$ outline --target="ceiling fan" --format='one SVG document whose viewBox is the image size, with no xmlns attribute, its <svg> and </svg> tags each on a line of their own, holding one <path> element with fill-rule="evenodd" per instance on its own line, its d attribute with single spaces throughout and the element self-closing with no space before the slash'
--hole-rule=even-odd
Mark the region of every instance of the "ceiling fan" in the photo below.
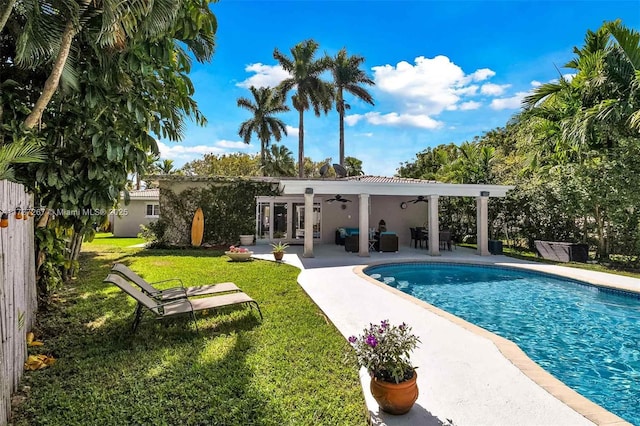
<svg viewBox="0 0 640 426">
<path fill-rule="evenodd" d="M 333 198 L 327 199 L 326 202 L 331 203 L 335 201 L 338 201 L 343 203 L 350 202 L 351 202 L 351 200 L 343 198 L 340 194 L 338 194 Z"/>
<path fill-rule="evenodd" d="M 412 200 L 408 200 L 407 202 L 413 202 L 415 204 L 419 202 L 428 202 L 428 200 L 423 196 L 417 196 L 416 199 Z"/>
</svg>

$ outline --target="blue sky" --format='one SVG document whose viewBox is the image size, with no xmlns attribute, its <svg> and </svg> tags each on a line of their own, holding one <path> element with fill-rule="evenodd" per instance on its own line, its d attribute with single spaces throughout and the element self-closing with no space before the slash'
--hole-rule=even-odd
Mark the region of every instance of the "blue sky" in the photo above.
<svg viewBox="0 0 640 426">
<path fill-rule="evenodd" d="M 276 85 L 284 77 L 272 55 L 275 47 L 290 57 L 290 47 L 310 37 L 320 44 L 319 53 L 333 56 L 344 46 L 350 54 L 362 55 L 366 60 L 363 68 L 377 84 L 369 89 L 375 100 L 374 106 L 346 97 L 352 108 L 348 111 L 345 135 L 345 155 L 362 159 L 365 174 L 392 176 L 402 162 L 412 161 L 417 153 L 428 147 L 451 142 L 459 144 L 494 128 L 504 126 L 510 117 L 519 110 L 521 98 L 537 85 L 558 78 L 558 72 L 569 73 L 561 67 L 572 58 L 572 47 L 582 45 L 587 29 L 596 30 L 604 21 L 620 18 L 626 26 L 640 30 L 640 1 L 328 1 L 295 0 L 285 1 L 267 1 L 222 0 L 210 6 L 218 19 L 217 46 L 212 62 L 205 65 L 194 63 L 191 76 L 196 89 L 195 98 L 208 120 L 206 128 L 188 122 L 185 140 L 179 143 L 160 141 L 161 157 L 173 159 L 177 167 L 206 153 L 259 152 L 259 143 L 255 138 L 249 146 L 242 143 L 237 133 L 239 125 L 251 115 L 235 105 L 240 96 L 252 98 L 247 86 Z M 338 117 L 336 111 L 317 117 L 309 110 L 305 115 L 305 155 L 317 162 L 331 156 L 336 163 L 339 154 Z M 297 159 L 297 111 L 280 115 L 290 130 L 289 135 L 280 142 L 289 148 Z"/>
</svg>

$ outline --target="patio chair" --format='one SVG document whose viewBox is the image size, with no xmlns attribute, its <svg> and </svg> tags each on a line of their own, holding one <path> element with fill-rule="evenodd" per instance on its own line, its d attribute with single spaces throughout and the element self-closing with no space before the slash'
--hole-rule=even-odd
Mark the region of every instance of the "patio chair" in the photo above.
<svg viewBox="0 0 640 426">
<path fill-rule="evenodd" d="M 452 248 L 452 244 L 451 233 L 449 230 L 444 230 L 439 232 L 439 244 L 440 248 L 444 249 L 446 248 L 450 252 Z"/>
<path fill-rule="evenodd" d="M 416 227 L 415 230 L 417 239 L 420 241 L 420 246 L 422 249 L 423 245 L 423 241 L 425 244 L 427 249 L 428 247 L 428 231 L 423 227 Z"/>
<path fill-rule="evenodd" d="M 190 314 L 193 321 L 197 328 L 195 312 L 205 310 L 245 304 L 251 307 L 253 303 L 260 314 L 261 321 L 263 317 L 258 303 L 246 294 L 242 292 L 231 293 L 203 298 L 197 299 L 180 298 L 163 302 L 148 296 L 139 290 L 135 288 L 121 276 L 113 274 L 109 274 L 104 281 L 115 285 L 137 301 L 137 306 L 135 312 L 134 321 L 132 325 L 132 332 L 135 332 L 142 318 L 143 312 L 143 307 L 148 309 L 159 318 L 165 318 L 183 314 Z"/>
<path fill-rule="evenodd" d="M 416 233 L 416 229 L 412 227 L 410 227 L 410 247 L 413 240 L 414 244 L 414 248 L 417 248 L 418 243 L 418 239 Z M 422 248 L 422 245 L 420 241 L 421 246 Z"/>
<path fill-rule="evenodd" d="M 185 288 L 182 282 L 179 278 L 174 278 L 151 283 L 148 282 L 122 263 L 117 263 L 112 266 L 111 271 L 117 273 L 141 288 L 144 293 L 151 297 L 160 301 L 166 301 L 181 298 L 233 292 L 240 292 L 241 290 L 236 284 L 229 282 L 200 286 L 188 287 Z M 178 281 L 181 286 L 162 290 L 155 288 L 152 284 L 164 283 L 174 281 Z"/>
</svg>

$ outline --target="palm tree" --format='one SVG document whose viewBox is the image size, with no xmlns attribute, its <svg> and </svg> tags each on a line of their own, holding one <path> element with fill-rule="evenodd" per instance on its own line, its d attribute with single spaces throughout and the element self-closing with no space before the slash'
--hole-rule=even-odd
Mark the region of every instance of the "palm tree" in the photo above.
<svg viewBox="0 0 640 426">
<path fill-rule="evenodd" d="M 280 141 L 283 134 L 287 135 L 286 124 L 282 121 L 274 117 L 275 114 L 288 111 L 290 110 L 283 102 L 284 98 L 274 89 L 266 87 L 261 87 L 257 89 L 252 86 L 250 90 L 254 98 L 255 102 L 243 97 L 237 99 L 237 105 L 250 111 L 254 116 L 241 124 L 238 133 L 243 139 L 246 144 L 249 144 L 253 133 L 255 133 L 261 142 L 261 166 L 265 166 L 266 156 L 266 150 L 270 142 L 272 135 L 276 141 Z"/>
<path fill-rule="evenodd" d="M 161 161 L 163 162 L 159 162 L 155 164 L 154 164 L 158 169 L 158 171 L 162 174 L 173 174 L 175 171 L 173 167 L 174 161 L 175 160 L 169 159 L 165 159 Z"/>
<path fill-rule="evenodd" d="M 364 175 L 362 168 L 362 161 L 354 157 L 349 156 L 345 158 L 344 165 L 347 171 L 347 176 L 357 176 Z"/>
<path fill-rule="evenodd" d="M 270 152 L 267 153 L 266 158 L 266 162 L 264 163 L 263 170 L 265 176 L 295 176 L 295 164 L 292 153 L 288 148 L 283 145 L 272 144 L 270 148 Z"/>
<path fill-rule="evenodd" d="M 12 143 L 0 146 L 0 179 L 15 180 L 15 174 L 12 165 L 15 164 L 21 164 L 43 162 L 47 157 L 42 147 L 37 142 L 28 140 L 23 138 Z"/>
<path fill-rule="evenodd" d="M 636 106 L 640 93 L 640 34 L 621 25 L 619 21 L 606 23 L 596 31 L 588 31 L 585 40 L 585 45 L 582 49 L 574 48 L 575 58 L 564 66 L 577 72 L 571 81 L 561 78 L 559 82 L 545 84 L 537 88 L 532 95 L 525 98 L 525 117 L 533 116 L 537 119 L 551 121 L 557 125 L 560 138 L 566 140 L 568 148 L 577 152 L 602 148 L 609 149 L 615 146 L 621 137 L 637 137 L 640 126 L 640 112 Z"/>
<path fill-rule="evenodd" d="M 17 65 L 28 68 L 51 63 L 51 69 L 40 94 L 23 124 L 26 129 L 33 129 L 40 121 L 47 106 L 56 92 L 63 77 L 69 84 L 77 85 L 77 73 L 74 67 L 78 58 L 73 58 L 73 47 L 83 35 L 96 47 L 95 52 L 106 51 L 105 57 L 113 50 L 123 50 L 129 39 L 154 39 L 161 34 L 172 33 L 174 38 L 183 42 L 197 60 L 208 59 L 213 53 L 214 42 L 208 31 L 215 32 L 216 21 L 212 12 L 196 0 L 158 0 L 151 2 L 137 0 L 126 2 L 114 0 L 52 0 L 48 2 L 33 1 L 15 2 L 11 0 L 1 12 L 0 27 L 9 26 L 8 20 L 12 14 L 19 14 L 24 23 L 18 20 L 22 24 L 16 45 L 15 61 Z M 175 29 L 176 23 L 189 29 L 183 31 Z M 191 23 L 187 25 L 184 20 L 196 16 Z M 183 36 L 189 30 L 192 36 Z M 178 51 L 185 50 L 181 46 Z"/>
<path fill-rule="evenodd" d="M 293 106 L 299 113 L 299 134 L 298 171 L 299 177 L 304 177 L 304 111 L 312 107 L 316 116 L 320 116 L 321 111 L 326 113 L 330 110 L 333 98 L 332 86 L 320 78 L 321 74 L 331 68 L 331 58 L 325 57 L 315 60 L 319 44 L 313 40 L 307 40 L 294 46 L 291 50 L 292 58 L 288 58 L 276 48 L 273 53 L 274 58 L 278 61 L 281 67 L 292 76 L 282 81 L 278 87 L 284 98 L 288 92 L 295 87 L 297 91 L 292 98 Z"/>
<path fill-rule="evenodd" d="M 344 101 L 344 91 L 348 92 L 367 103 L 374 105 L 373 98 L 362 85 L 375 85 L 374 81 L 370 79 L 359 67 L 364 63 L 365 59 L 361 56 L 355 55 L 349 57 L 345 48 L 342 48 L 337 54 L 332 63 L 333 84 L 336 91 L 335 99 L 336 101 L 336 109 L 339 115 L 339 131 L 340 135 L 339 148 L 339 159 L 341 167 L 345 165 L 344 148 L 344 119 L 345 111 L 351 106 Z"/>
</svg>

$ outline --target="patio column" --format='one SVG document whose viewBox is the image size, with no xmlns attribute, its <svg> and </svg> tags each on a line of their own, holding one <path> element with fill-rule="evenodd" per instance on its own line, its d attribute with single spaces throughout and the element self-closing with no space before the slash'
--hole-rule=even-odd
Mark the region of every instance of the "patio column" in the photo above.
<svg viewBox="0 0 640 426">
<path fill-rule="evenodd" d="M 359 256 L 364 257 L 370 257 L 369 250 L 369 194 L 359 194 Z"/>
<path fill-rule="evenodd" d="M 477 255 L 486 256 L 490 254 L 488 248 L 488 204 L 489 192 L 485 191 L 481 191 L 480 196 L 476 198 L 477 208 Z"/>
<path fill-rule="evenodd" d="M 305 203 L 304 220 L 304 246 L 303 257 L 308 258 L 314 257 L 313 250 L 313 198 L 314 200 L 313 188 L 306 188 L 304 196 Z"/>
<path fill-rule="evenodd" d="M 437 195 L 430 195 L 428 201 L 428 234 L 429 254 L 432 256 L 440 256 L 439 247 L 439 206 L 438 202 L 439 196 Z"/>
</svg>

